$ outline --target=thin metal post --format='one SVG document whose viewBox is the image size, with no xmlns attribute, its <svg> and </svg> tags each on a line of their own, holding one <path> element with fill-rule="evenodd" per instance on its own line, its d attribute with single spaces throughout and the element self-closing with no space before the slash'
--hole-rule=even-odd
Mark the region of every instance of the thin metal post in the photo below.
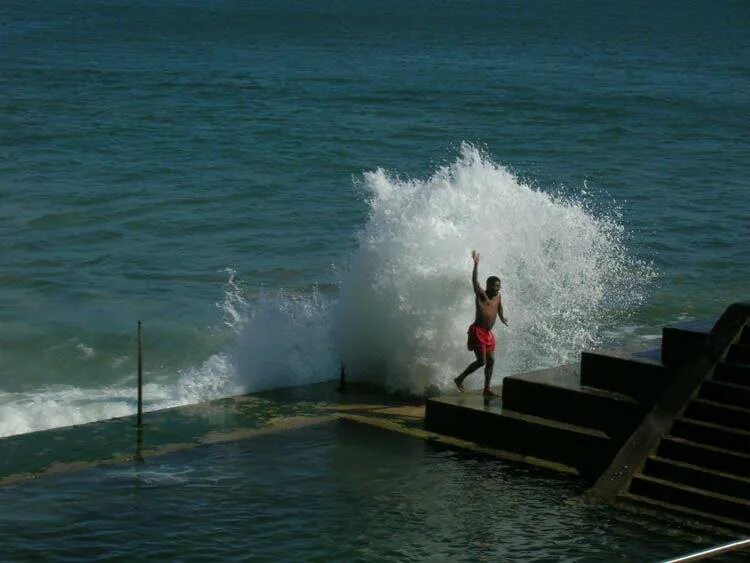
<svg viewBox="0 0 750 563">
<path fill-rule="evenodd" d="M 342 392 L 346 390 L 346 379 L 345 366 L 343 362 L 341 363 L 340 376 L 340 384 L 338 390 Z"/>
<path fill-rule="evenodd" d="M 134 458 L 135 461 L 142 463 L 144 460 L 142 453 L 143 441 L 143 429 L 141 425 L 136 428 L 137 435 L 136 433 L 136 450 Z"/>
<path fill-rule="evenodd" d="M 138 320 L 138 396 L 137 425 L 140 429 L 142 426 L 143 404 L 142 406 L 143 396 L 142 387 L 143 383 L 142 370 L 143 366 L 142 359 L 142 322 Z"/>
</svg>

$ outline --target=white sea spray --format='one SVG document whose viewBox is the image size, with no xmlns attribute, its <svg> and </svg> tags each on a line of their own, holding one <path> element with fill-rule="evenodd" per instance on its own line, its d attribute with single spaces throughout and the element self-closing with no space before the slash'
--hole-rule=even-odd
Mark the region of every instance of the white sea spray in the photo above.
<svg viewBox="0 0 750 563">
<path fill-rule="evenodd" d="M 625 243 L 626 232 L 614 216 L 597 216 L 578 200 L 554 196 L 526 184 L 471 145 L 465 144 L 457 161 L 424 180 L 403 179 L 381 169 L 365 174 L 364 184 L 370 195 L 370 218 L 359 235 L 359 247 L 343 276 L 337 319 L 337 346 L 351 374 L 395 390 L 421 394 L 431 388 L 445 388 L 473 357 L 467 352 L 465 332 L 474 315 L 470 251 L 476 248 L 481 253 L 480 276 L 498 275 L 503 281 L 503 300 L 510 327 L 496 327 L 499 343 L 497 376 L 575 360 L 582 349 L 597 344 L 602 323 L 623 317 L 640 304 L 654 272 L 649 265 L 629 257 Z"/>
</svg>

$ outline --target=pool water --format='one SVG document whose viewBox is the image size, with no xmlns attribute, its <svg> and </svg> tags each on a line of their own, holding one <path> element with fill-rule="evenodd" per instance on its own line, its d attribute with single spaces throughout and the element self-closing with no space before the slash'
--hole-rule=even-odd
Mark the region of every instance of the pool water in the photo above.
<svg viewBox="0 0 750 563">
<path fill-rule="evenodd" d="M 107 558 L 133 560 L 364 561 L 656 561 L 727 541 L 727 537 L 674 525 L 675 521 L 583 502 L 580 497 L 586 485 L 580 480 L 451 450 L 425 441 L 342 420 L 337 420 L 240 441 L 203 446 L 137 461 L 55 475 L 0 488 L 0 551 L 4 560 Z"/>
</svg>

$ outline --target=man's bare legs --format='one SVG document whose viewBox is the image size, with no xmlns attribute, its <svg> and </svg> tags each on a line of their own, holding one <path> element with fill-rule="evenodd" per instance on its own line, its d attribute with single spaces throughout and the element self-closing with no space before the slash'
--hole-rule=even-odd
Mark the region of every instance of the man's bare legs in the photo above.
<svg viewBox="0 0 750 563">
<path fill-rule="evenodd" d="M 484 355 L 490 356 L 493 352 L 486 353 L 482 350 L 474 350 L 476 358 L 476 360 L 470 364 L 461 374 L 454 379 L 454 381 L 460 392 L 466 392 L 463 383 L 466 377 L 483 366 L 488 365 Z M 494 364 L 494 357 L 492 361 Z M 485 373 L 487 368 L 485 366 Z M 491 367 L 490 372 L 491 374 Z"/>
<path fill-rule="evenodd" d="M 485 381 L 483 394 L 488 397 L 498 396 L 491 389 L 490 384 L 494 366 L 494 351 L 487 351 L 483 353 L 475 349 L 476 360 L 469 365 L 461 374 L 454 379 L 454 381 L 460 392 L 465 392 L 463 382 L 467 376 L 484 366 Z"/>
<path fill-rule="evenodd" d="M 490 385 L 494 364 L 494 351 L 486 351 L 485 376 L 485 381 L 483 393 L 485 397 L 491 397 L 498 395 L 492 391 Z"/>
</svg>

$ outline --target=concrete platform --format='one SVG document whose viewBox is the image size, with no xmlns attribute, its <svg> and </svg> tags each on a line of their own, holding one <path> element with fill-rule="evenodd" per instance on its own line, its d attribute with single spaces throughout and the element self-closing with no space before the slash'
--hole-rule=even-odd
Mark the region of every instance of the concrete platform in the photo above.
<svg viewBox="0 0 750 563">
<path fill-rule="evenodd" d="M 651 406 L 654 392 L 642 393 L 643 386 L 660 388 L 669 381 L 670 373 L 660 362 L 659 341 L 639 346 L 613 348 L 588 353 L 585 362 L 508 376 L 503 380 L 501 398 L 487 400 L 479 393 L 451 394 L 427 400 L 425 426 L 430 430 L 459 437 L 496 448 L 569 466 L 586 479 L 595 479 L 606 466 Z"/>
<path fill-rule="evenodd" d="M 509 376 L 503 380 L 502 399 L 485 400 L 480 394 L 453 394 L 427 400 L 425 426 L 431 430 L 570 468 L 593 483 L 594 496 L 663 509 L 701 519 L 734 529 L 750 530 L 750 304 L 732 304 L 715 324 L 711 321 L 691 322 L 664 328 L 662 339 L 643 346 L 582 352 L 580 363 Z"/>
<path fill-rule="evenodd" d="M 612 447 L 610 438 L 600 430 L 541 417 L 504 408 L 499 399 L 485 400 L 480 393 L 467 393 L 459 395 L 450 395 L 429 400 L 426 409 L 426 426 L 429 431 L 455 436 L 494 448 L 553 464 L 560 464 L 583 476 L 590 476 L 599 468 L 602 452 L 610 452 Z M 583 451 L 590 452 L 589 456 L 580 456 Z"/>
</svg>

